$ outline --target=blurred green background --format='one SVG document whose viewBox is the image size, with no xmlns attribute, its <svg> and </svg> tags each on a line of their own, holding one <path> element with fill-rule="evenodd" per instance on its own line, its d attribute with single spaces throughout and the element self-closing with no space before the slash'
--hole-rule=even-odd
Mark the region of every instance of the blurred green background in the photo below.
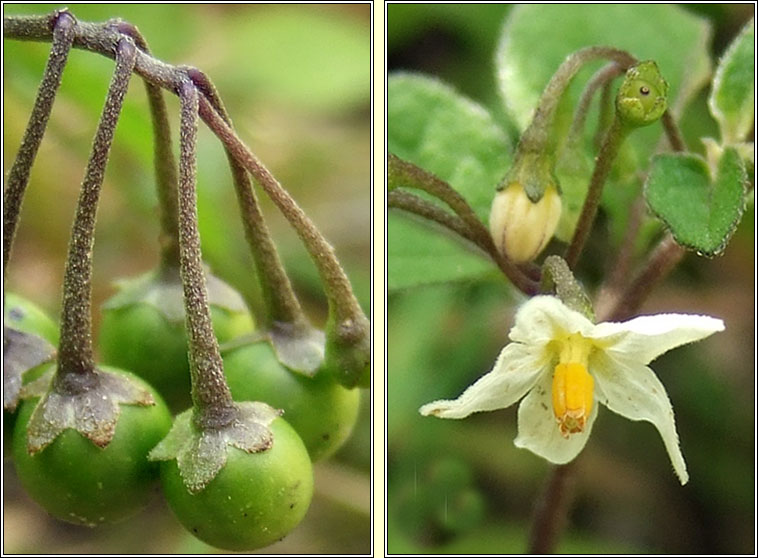
<svg viewBox="0 0 758 558">
<path fill-rule="evenodd" d="M 81 21 L 101 21 L 117 16 L 138 26 L 156 57 L 172 64 L 189 64 L 204 70 L 216 84 L 241 137 L 305 210 L 335 248 L 365 311 L 370 312 L 370 109 L 370 5 L 188 5 L 72 4 L 67 7 Z M 31 298 L 57 318 L 67 244 L 78 191 L 114 62 L 96 54 L 75 50 L 70 55 L 56 102 L 32 173 L 5 287 Z M 93 308 L 113 294 L 113 280 L 146 272 L 157 263 L 157 202 L 154 189 L 150 116 L 141 79 L 133 79 L 115 136 L 101 199 L 94 257 Z M 215 551 L 185 533 L 158 494 L 149 510 L 120 525 L 92 530 L 53 521 L 27 497 L 15 481 L 12 464 L 4 463 L 4 552 L 12 553 L 205 553 Z M 362 554 L 370 552 L 370 396 L 364 390 L 360 420 L 351 439 L 334 458 L 315 466 L 316 494 L 304 522 L 284 540 L 260 552 L 296 554 Z M 204 257 L 215 273 L 240 290 L 256 313 L 262 309 L 252 260 L 244 240 L 226 159 L 219 141 L 201 124 L 198 147 L 198 186 L 200 225 Z M 49 51 L 49 44 L 4 40 L 4 129 L 3 170 L 7 174 L 18 148 Z M 260 196 L 265 215 L 297 291 L 315 324 L 325 324 L 326 302 L 312 262 L 293 231 L 262 192 Z M 48 13 L 61 5 L 3 5 L 4 15 Z M 166 94 L 176 144 L 179 115 L 177 98 Z M 100 316 L 94 315 L 95 336 Z"/>
<path fill-rule="evenodd" d="M 658 359 L 651 365 L 666 386 L 675 411 L 682 448 L 691 477 L 686 487 L 679 486 L 657 431 L 648 423 L 631 423 L 604 408 L 580 460 L 573 488 L 574 499 L 558 553 L 615 553 L 708 554 L 752 553 L 755 549 L 755 286 L 754 206 L 750 205 L 725 254 L 710 261 L 690 253 L 645 303 L 640 313 L 673 312 L 701 313 L 721 317 L 727 330 L 695 345 L 680 348 Z M 419 416 L 418 407 L 434 399 L 455 397 L 490 368 L 507 339 L 517 301 L 502 280 L 430 286 L 389 293 L 388 302 L 387 464 L 388 470 L 388 552 L 395 554 L 504 554 L 525 552 L 533 506 L 550 471 L 549 464 L 529 452 L 514 447 L 517 406 L 456 421 Z M 511 5 L 391 5 L 387 9 L 388 71 L 413 71 L 436 77 L 490 110 L 516 142 L 515 126 L 506 115 L 497 90 L 493 53 Z M 711 25 L 709 48 L 714 63 L 753 13 L 754 5 L 698 5 L 682 7 Z M 706 106 L 707 89 L 693 98 L 682 126 L 690 147 L 701 151 L 699 137 L 718 133 Z M 607 253 L 590 245 L 591 255 L 582 262 L 582 276 L 592 284 L 602 274 Z"/>
</svg>

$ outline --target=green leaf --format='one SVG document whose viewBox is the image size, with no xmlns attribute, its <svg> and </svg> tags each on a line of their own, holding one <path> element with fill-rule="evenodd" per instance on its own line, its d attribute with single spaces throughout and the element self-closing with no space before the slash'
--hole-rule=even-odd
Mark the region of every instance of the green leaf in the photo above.
<svg viewBox="0 0 758 558">
<path fill-rule="evenodd" d="M 393 209 L 388 214 L 388 245 L 387 249 L 388 265 L 387 289 L 391 291 L 415 286 L 479 278 L 494 270 L 494 264 L 470 244 L 434 224 L 426 222 Z"/>
<path fill-rule="evenodd" d="M 651 171 L 645 185 L 646 200 L 650 208 L 668 227 L 678 243 L 705 256 L 715 256 L 723 251 L 740 220 L 745 206 L 745 191 L 747 178 L 742 160 L 735 148 L 726 148 L 719 161 L 716 176 L 713 181 L 707 164 L 702 157 L 691 154 L 670 154 L 658 155 L 653 159 Z"/>
<path fill-rule="evenodd" d="M 672 93 L 669 103 L 675 113 L 680 112 L 686 102 L 710 74 L 710 60 L 707 48 L 710 31 L 707 22 L 674 5 L 596 4 L 561 5 L 555 4 L 523 4 L 513 9 L 503 30 L 496 58 L 501 93 L 508 112 L 522 130 L 526 127 L 545 85 L 566 56 L 585 46 L 606 45 L 626 50 L 641 60 L 655 60 Z M 628 141 L 637 148 L 643 161 L 651 154 L 661 133 L 659 125 L 638 131 Z M 597 61 L 581 71 L 568 91 L 569 106 L 574 107 L 584 85 L 594 71 L 603 65 Z M 588 120 L 588 128 L 592 130 L 593 122 Z"/>
<path fill-rule="evenodd" d="M 388 148 L 390 152 L 431 172 L 449 183 L 464 196 L 483 221 L 487 220 L 495 188 L 509 167 L 512 149 L 506 135 L 497 125 L 489 112 L 480 105 L 460 95 L 448 86 L 434 79 L 419 75 L 394 74 L 388 80 Z"/>
<path fill-rule="evenodd" d="M 753 125 L 754 115 L 754 20 L 751 20 L 729 47 L 721 59 L 715 74 L 709 100 L 709 106 L 720 127 L 722 143 L 729 144 L 743 141 Z"/>
<path fill-rule="evenodd" d="M 388 147 L 390 152 L 431 172 L 454 187 L 468 202 L 482 221 L 486 224 L 496 187 L 510 165 L 511 147 L 507 137 L 484 108 L 459 94 L 439 81 L 421 75 L 397 74 L 390 77 L 388 83 Z M 393 210 L 388 218 L 388 288 L 402 288 L 424 283 L 468 279 L 493 268 L 493 264 L 480 252 L 467 243 L 443 234 L 440 227 L 413 222 L 407 214 Z"/>
</svg>

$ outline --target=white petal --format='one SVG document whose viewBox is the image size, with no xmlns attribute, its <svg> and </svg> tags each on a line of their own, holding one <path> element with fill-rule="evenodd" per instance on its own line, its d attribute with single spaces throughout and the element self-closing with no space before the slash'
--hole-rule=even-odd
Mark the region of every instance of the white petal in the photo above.
<svg viewBox="0 0 758 558">
<path fill-rule="evenodd" d="M 703 315 L 669 314 L 641 316 L 622 323 L 609 322 L 598 324 L 590 336 L 605 346 L 607 351 L 646 364 L 665 352 L 682 345 L 703 339 L 718 331 L 723 331 L 725 326 L 722 320 Z"/>
<path fill-rule="evenodd" d="M 582 314 L 569 308 L 557 298 L 552 296 L 542 295 L 533 297 L 522 306 L 517 312 L 514 325 L 509 334 L 511 340 L 531 345 L 543 345 L 555 339 L 563 337 L 571 333 L 580 333 L 587 338 L 596 326 Z"/>
<path fill-rule="evenodd" d="M 549 360 L 541 351 L 516 343 L 510 343 L 502 350 L 492 370 L 466 389 L 462 395 L 454 400 L 441 400 L 432 402 L 421 407 L 419 412 L 423 415 L 432 415 L 444 418 L 463 418 L 475 412 L 493 410 L 508 407 L 517 401 L 533 387 L 540 375 L 547 372 L 550 364 Z"/>
<path fill-rule="evenodd" d="M 523 400 L 519 407 L 518 416 L 518 435 L 514 442 L 517 447 L 527 449 L 549 461 L 556 464 L 564 464 L 574 459 L 584 447 L 588 439 L 597 414 L 599 405 L 595 402 L 583 432 L 571 434 L 565 439 L 561 434 L 552 407 L 552 375 L 546 375 Z"/>
<path fill-rule="evenodd" d="M 597 352 L 590 358 L 589 367 L 595 379 L 596 397 L 611 410 L 631 420 L 643 420 L 651 422 L 658 429 L 675 470 L 682 484 L 688 482 L 688 473 L 679 445 L 672 408 L 664 387 L 653 371 L 645 365 Z"/>
</svg>

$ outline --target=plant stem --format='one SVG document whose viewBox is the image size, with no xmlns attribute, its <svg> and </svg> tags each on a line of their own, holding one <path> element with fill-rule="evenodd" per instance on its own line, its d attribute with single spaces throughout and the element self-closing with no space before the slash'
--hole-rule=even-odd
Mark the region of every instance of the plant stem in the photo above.
<svg viewBox="0 0 758 558">
<path fill-rule="evenodd" d="M 64 279 L 58 366 L 59 385 L 75 375 L 91 375 L 94 370 L 91 318 L 91 293 L 92 257 L 96 219 L 99 197 L 112 141 L 135 61 L 136 49 L 131 39 L 125 37 L 120 40 L 117 47 L 116 64 L 94 140 L 81 189 L 71 236 Z"/>
<path fill-rule="evenodd" d="M 640 194 L 631 209 L 631 213 L 626 232 L 614 264 L 610 268 L 610 272 L 600 289 L 595 303 L 599 314 L 612 313 L 611 308 L 615 305 L 625 305 L 623 292 L 624 284 L 630 273 L 630 268 L 636 240 L 643 219 L 645 208 L 644 196 Z M 662 277 L 669 272 L 684 253 L 683 248 L 679 253 L 670 245 L 673 240 L 668 233 L 651 255 L 647 267 L 661 265 Z M 666 110 L 662 117 L 664 128 L 670 143 L 674 151 L 683 151 L 685 147 L 681 133 L 670 111 Z M 627 291 L 627 295 L 640 300 L 625 309 L 619 308 L 623 315 L 631 315 L 632 309 L 636 309 L 641 302 L 640 295 L 633 292 Z M 638 292 L 642 287 L 641 283 L 635 287 L 626 287 Z M 647 273 L 648 278 L 656 270 L 651 268 Z M 640 280 L 644 283 L 643 273 L 634 280 Z M 669 264 L 668 258 L 675 260 Z M 669 251 L 668 257 L 664 254 Z M 664 268 L 670 265 L 669 269 Z"/>
<path fill-rule="evenodd" d="M 630 275 L 630 270 L 635 248 L 635 244 L 643 219 L 645 208 L 645 202 L 644 198 L 640 193 L 630 209 L 630 214 L 623 240 L 612 263 L 607 270 L 606 278 L 598 291 L 595 306 L 599 314 L 604 314 L 608 304 L 615 300 L 623 288 L 623 285 Z"/>
<path fill-rule="evenodd" d="M 17 227 L 20 210 L 32 166 L 45 131 L 54 100 L 62 78 L 62 74 L 74 39 L 76 22 L 73 16 L 65 9 L 52 14 L 49 19 L 53 28 L 51 50 L 30 117 L 19 150 L 9 173 L 3 199 L 3 269 L 5 274 Z"/>
<path fill-rule="evenodd" d="M 288 193 L 242 141 L 235 132 L 215 111 L 207 99 L 200 98 L 200 116 L 221 141 L 238 162 L 250 172 L 295 229 L 317 266 L 330 306 L 330 313 L 334 312 L 335 319 L 339 322 L 346 322 L 360 319 L 365 320 L 364 314 L 354 295 L 349 281 L 338 261 L 331 245 L 325 240 L 311 220 Z"/>
<path fill-rule="evenodd" d="M 593 46 L 581 49 L 569 55 L 559 67 L 547 85 L 540 98 L 537 109 L 531 122 L 520 138 L 518 150 L 541 152 L 547 147 L 550 139 L 554 114 L 563 93 L 570 82 L 583 65 L 590 61 L 603 58 L 613 61 L 624 70 L 635 64 L 637 60 L 632 56 L 628 52 L 610 47 Z"/>
<path fill-rule="evenodd" d="M 663 127 L 673 151 L 678 152 L 682 152 L 686 150 L 686 146 L 682 135 L 673 117 L 670 110 L 666 110 L 661 118 L 662 119 Z"/>
<path fill-rule="evenodd" d="M 186 326 L 188 334 L 189 358 L 195 424 L 202 429 L 223 427 L 231 423 L 236 415 L 231 394 L 225 379 L 217 340 L 213 331 L 205 278 L 203 272 L 200 240 L 197 223 L 196 184 L 196 143 L 198 124 L 198 90 L 188 79 L 179 89 L 181 108 L 179 177 L 179 255 L 186 314 Z"/>
<path fill-rule="evenodd" d="M 529 553 L 536 555 L 552 553 L 565 520 L 570 500 L 568 492 L 577 460 L 554 467 L 547 482 L 544 492 L 536 504 L 529 541 Z M 651 255 L 643 269 L 632 282 L 614 308 L 607 312 L 598 312 L 598 321 L 620 321 L 630 318 L 639 308 L 654 286 L 672 270 L 685 252 L 668 233 Z"/>
<path fill-rule="evenodd" d="M 254 259 L 269 319 L 269 326 L 282 328 L 284 323 L 299 329 L 311 327 L 303 311 L 279 256 L 266 224 L 248 173 L 227 148 L 227 154 L 240 210 L 246 239 Z M 188 73 L 193 82 L 224 121 L 231 127 L 231 120 L 214 86 L 208 77 L 197 69 L 191 68 Z"/>
<path fill-rule="evenodd" d="M 172 145 L 171 132 L 166 104 L 161 88 L 147 80 L 143 79 L 146 90 L 151 117 L 154 139 L 154 166 L 156 178 L 156 189 L 159 205 L 161 230 L 160 235 L 160 267 L 164 273 L 172 273 L 179 265 L 178 198 L 178 184 L 177 167 Z M 116 26 L 119 32 L 131 37 L 139 49 L 149 55 L 150 51 L 147 42 L 135 26 L 127 22 L 117 21 Z"/>
<path fill-rule="evenodd" d="M 541 292 L 554 292 L 559 299 L 570 308 L 585 315 L 589 320 L 594 320 L 594 311 L 591 303 L 585 292 L 566 263 L 560 256 L 550 255 L 545 258 L 542 268 L 542 277 Z"/>
<path fill-rule="evenodd" d="M 562 529 L 565 522 L 568 505 L 570 499 L 568 492 L 575 467 L 576 460 L 566 464 L 554 466 L 543 493 L 536 503 L 530 535 L 528 554 L 541 555 L 553 553 L 556 545 L 559 533 Z"/>
<path fill-rule="evenodd" d="M 393 154 L 388 152 L 387 168 L 388 180 L 405 187 L 422 190 L 436 197 L 448 205 L 462 220 L 468 227 L 472 235 L 480 236 L 480 242 L 485 238 L 490 238 L 490 234 L 484 226 L 466 200 L 450 185 L 433 174 L 411 163 L 402 160 Z"/>
<path fill-rule="evenodd" d="M 441 208 L 415 195 L 399 190 L 391 190 L 387 196 L 387 206 L 400 209 L 419 216 L 443 226 L 461 237 L 473 243 L 478 247 L 486 252 L 489 250 L 489 246 L 483 244 L 479 236 L 474 233 L 460 217 L 453 215 Z"/>
<path fill-rule="evenodd" d="M 598 305 L 597 311 L 598 321 L 620 321 L 631 318 L 637 311 L 655 286 L 670 273 L 685 254 L 685 249 L 678 245 L 669 232 L 665 236 L 651 254 L 642 269 L 635 277 L 614 305 Z M 538 503 L 535 512 L 530 539 L 530 554 L 547 554 L 553 551 L 568 509 L 567 487 L 576 463 L 576 459 L 570 463 L 555 467 L 549 479 L 544 495 Z M 628 262 L 633 250 L 633 240 L 637 232 L 644 207 L 640 198 L 633 211 L 624 244 L 625 248 L 618 258 L 619 268 L 628 269 Z M 674 121 L 667 111 L 663 114 L 664 124 L 670 139 L 681 136 Z M 683 148 L 683 144 L 674 139 L 671 143 L 674 149 Z M 621 272 L 616 268 L 613 273 L 621 277 Z"/>
<path fill-rule="evenodd" d="M 613 122 L 605 137 L 604 142 L 599 152 L 581 213 L 573 236 L 564 258 L 571 269 L 575 267 L 593 225 L 601 197 L 603 187 L 611 169 L 614 160 L 624 139 L 628 134 L 630 129 L 622 124 L 619 118 L 615 117 Z"/>
<path fill-rule="evenodd" d="M 670 233 L 666 233 L 664 237 L 655 248 L 644 265 L 623 293 L 609 314 L 609 319 L 616 320 L 622 320 L 631 316 L 636 312 L 652 290 L 663 278 L 669 274 L 685 254 L 685 249 L 678 244 Z"/>
<path fill-rule="evenodd" d="M 596 131 L 593 138 L 593 144 L 597 150 L 600 148 L 607 131 L 609 129 L 615 115 L 611 83 L 610 81 L 605 84 L 600 97 L 599 108 L 599 113 Z"/>
<path fill-rule="evenodd" d="M 464 238 L 470 239 L 490 255 L 509 280 L 519 289 L 526 294 L 536 294 L 538 285 L 528 277 L 512 262 L 499 253 L 492 239 L 491 234 L 469 206 L 467 201 L 448 184 L 431 173 L 411 163 L 402 160 L 390 153 L 388 157 L 388 179 L 403 186 L 422 190 L 432 194 L 446 202 L 459 216 L 463 225 L 467 231 Z"/>
<path fill-rule="evenodd" d="M 210 101 L 203 96 L 199 101 L 201 115 L 211 126 L 234 159 L 257 180 L 297 231 L 317 266 L 329 301 L 328 337 L 332 331 L 349 344 L 350 340 L 367 339 L 370 334 L 370 324 L 355 298 L 349 281 L 337 260 L 333 249 L 294 201 L 236 135 L 232 128 L 216 111 Z M 101 54 L 112 59 L 115 55 L 115 46 L 120 38 L 133 32 L 124 22 L 116 20 L 103 23 L 78 22 L 72 46 Z M 133 71 L 152 84 L 179 94 L 188 78 L 197 77 L 201 73 L 190 68 L 173 66 L 156 59 L 138 49 Z M 294 327 L 286 323 L 284 328 L 272 328 L 272 339 L 277 338 L 282 346 L 289 344 L 292 350 L 303 353 L 292 357 L 302 363 L 306 372 L 315 372 L 321 348 L 317 347 L 323 335 L 309 325 Z M 23 40 L 50 40 L 52 35 L 48 22 L 50 16 L 10 16 L 3 19 L 4 37 Z M 295 314 L 294 305 L 289 309 L 281 304 L 276 309 L 282 315 Z M 305 352 L 299 351 L 301 338 L 310 346 Z M 233 171 L 236 176 L 243 174 L 239 168 Z"/>
<path fill-rule="evenodd" d="M 610 63 L 599 70 L 595 73 L 585 87 L 582 93 L 578 104 L 574 114 L 574 118 L 571 125 L 564 150 L 567 150 L 579 144 L 581 140 L 590 105 L 597 89 L 605 86 L 611 83 L 613 79 L 624 73 L 624 69 L 616 63 Z"/>
<path fill-rule="evenodd" d="M 178 180 L 176 163 L 172 147 L 171 134 L 166 105 L 160 88 L 145 81 L 154 134 L 154 163 L 156 179 L 156 188 L 159 204 L 161 229 L 160 236 L 160 264 L 162 268 L 177 268 L 179 260 L 179 230 L 177 218 L 178 214 Z"/>
<path fill-rule="evenodd" d="M 236 159 L 260 184 L 297 231 L 317 265 L 330 303 L 330 310 L 340 322 L 355 317 L 365 319 L 347 278 L 337 260 L 332 247 L 324 239 L 310 220 L 289 195 L 242 142 L 231 127 L 217 114 L 208 100 L 202 97 L 200 101 L 200 114 Z M 79 22 L 76 29 L 73 46 L 114 58 L 114 45 L 124 34 L 120 27 L 120 22 L 97 23 Z M 156 59 L 142 51 L 138 51 L 134 71 L 149 82 L 177 93 L 188 76 L 188 69 L 176 67 Z M 49 16 L 6 16 L 3 20 L 5 38 L 28 40 L 51 40 L 52 34 L 48 25 Z"/>
</svg>

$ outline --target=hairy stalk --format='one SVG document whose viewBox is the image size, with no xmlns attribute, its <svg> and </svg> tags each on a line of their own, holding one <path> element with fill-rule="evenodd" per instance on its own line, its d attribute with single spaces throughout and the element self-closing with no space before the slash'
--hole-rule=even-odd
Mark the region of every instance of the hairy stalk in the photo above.
<svg viewBox="0 0 758 558">
<path fill-rule="evenodd" d="M 637 62 L 628 52 L 610 47 L 593 46 L 584 48 L 573 53 L 567 57 L 552 77 L 542 94 L 532 121 L 520 138 L 518 151 L 541 151 L 549 144 L 553 117 L 558 104 L 567 85 L 586 62 L 598 59 L 609 59 L 625 70 Z"/>
<path fill-rule="evenodd" d="M 326 353 L 329 354 L 330 339 L 338 338 L 348 347 L 356 340 L 363 347 L 354 354 L 368 354 L 368 340 L 370 336 L 370 324 L 355 298 L 349 281 L 337 260 L 333 249 L 294 201 L 237 136 L 234 131 L 205 96 L 200 96 L 200 115 L 206 120 L 232 156 L 261 185 L 297 231 L 317 266 L 329 301 Z M 72 46 L 101 54 L 112 59 L 115 55 L 115 46 L 125 34 L 123 21 L 117 20 L 104 23 L 78 22 Z M 177 67 L 158 60 L 138 49 L 133 71 L 153 85 L 167 89 L 178 95 L 190 75 L 198 78 L 201 74 L 185 67 Z M 23 40 L 49 40 L 53 37 L 49 25 L 50 16 L 10 16 L 3 19 L 4 37 Z M 322 341 L 323 337 L 317 330 L 303 327 L 308 347 L 303 361 L 312 362 L 312 349 Z M 284 316 L 289 311 L 280 305 L 279 309 Z M 315 365 L 306 367 L 312 373 L 319 366 Z M 280 338 L 294 338 L 285 332 Z M 235 170 L 235 175 L 243 173 Z"/>
<path fill-rule="evenodd" d="M 116 58 L 116 47 L 121 39 L 129 34 L 122 31 L 122 22 L 118 20 L 98 23 L 78 21 L 74 29 L 73 47 L 97 53 L 112 59 Z M 185 70 L 158 60 L 142 50 L 138 50 L 133 71 L 152 84 L 167 89 L 176 94 L 186 76 Z M 55 16 L 56 12 L 52 15 L 36 16 L 7 16 L 3 17 L 4 39 L 10 39 L 41 41 L 51 41 L 53 34 L 50 24 L 51 18 Z"/>
<path fill-rule="evenodd" d="M 21 206 L 33 163 L 44 134 L 55 97 L 62 78 L 62 74 L 74 39 L 76 22 L 73 16 L 66 9 L 53 14 L 49 19 L 52 30 L 52 44 L 50 53 L 21 145 L 9 173 L 3 200 L 3 266 L 4 274 L 7 267 L 18 222 Z"/>
<path fill-rule="evenodd" d="M 583 207 L 573 236 L 565 255 L 565 259 L 571 269 L 575 267 L 593 225 L 601 197 L 603 188 L 619 149 L 630 129 L 622 124 L 617 116 L 608 131 L 597 158 L 596 163 L 590 182 Z"/>
<path fill-rule="evenodd" d="M 633 279 L 609 314 L 611 319 L 616 320 L 626 319 L 636 312 L 655 286 L 666 276 L 670 273 L 685 254 L 685 249 L 678 244 L 669 232 L 664 237 L 655 248 L 641 270 Z"/>
<path fill-rule="evenodd" d="M 322 364 L 312 371 L 323 370 L 348 388 L 370 386 L 371 356 L 371 325 L 355 297 L 351 285 L 332 248 L 305 213 L 258 159 L 239 138 L 236 133 L 218 114 L 203 96 L 200 100 L 200 115 L 236 160 L 250 172 L 296 231 L 316 265 L 328 301 L 329 313 L 325 330 L 325 342 Z"/>
<path fill-rule="evenodd" d="M 333 249 L 323 238 L 312 223 L 288 194 L 238 137 L 232 128 L 218 115 L 209 101 L 203 96 L 200 100 L 200 114 L 233 155 L 258 181 L 297 230 L 317 264 L 323 277 L 331 280 L 325 282 L 328 297 L 336 302 L 340 314 L 349 313 L 358 306 L 349 283 L 334 255 Z M 119 22 L 93 23 L 79 22 L 75 31 L 73 46 L 114 58 L 115 54 L 114 46 L 124 34 Z M 188 76 L 188 69 L 167 64 L 142 51 L 138 51 L 134 71 L 149 82 L 177 93 Z M 25 40 L 52 40 L 52 32 L 49 28 L 49 16 L 7 16 L 3 18 L 5 38 Z"/>
<path fill-rule="evenodd" d="M 599 313 L 610 312 L 612 307 L 622 304 L 625 284 L 630 274 L 630 268 L 638 233 L 642 223 L 646 206 L 644 198 L 641 193 L 630 210 L 630 216 L 624 238 L 619 249 L 615 260 L 605 281 L 599 290 L 596 303 Z M 681 133 L 670 111 L 663 113 L 662 119 L 665 131 L 673 150 L 681 152 L 685 149 Z M 654 258 L 660 247 L 668 245 L 670 239 L 668 234 L 650 257 Z M 678 255 L 672 250 L 670 256 L 678 261 L 684 253 Z M 663 266 L 668 265 L 664 259 Z"/>
<path fill-rule="evenodd" d="M 229 425 L 236 416 L 231 394 L 225 379 L 217 340 L 213 331 L 207 291 L 202 264 L 202 259 L 197 221 L 196 190 L 196 142 L 198 126 L 198 103 L 199 95 L 196 87 L 188 80 L 179 89 L 181 105 L 179 181 L 179 255 L 186 313 L 186 327 L 188 334 L 189 358 L 195 423 L 202 428 L 218 428 Z"/>
<path fill-rule="evenodd" d="M 468 226 L 471 235 L 479 236 L 482 243 L 484 238 L 490 238 L 489 233 L 468 203 L 453 187 L 433 174 L 411 163 L 402 160 L 393 154 L 389 152 L 387 164 L 388 179 L 405 187 L 422 190 L 436 197 L 448 205 L 462 220 Z"/>
<path fill-rule="evenodd" d="M 545 258 L 542 269 L 542 275 L 541 292 L 547 293 L 552 292 L 565 304 L 574 310 L 583 314 L 590 320 L 594 320 L 594 309 L 584 290 L 577 280 L 565 261 L 558 255 L 550 255 Z"/>
<path fill-rule="evenodd" d="M 597 128 L 593 137 L 593 144 L 597 150 L 602 146 L 602 142 L 614 118 L 613 94 L 611 80 L 604 85 L 600 98 L 599 107 L 599 115 L 597 124 Z"/>
<path fill-rule="evenodd" d="M 630 214 L 623 240 L 612 263 L 608 269 L 606 278 L 599 290 L 595 305 L 599 313 L 604 313 L 608 306 L 617 298 L 629 276 L 637 238 L 643 219 L 646 207 L 644 197 L 640 194 L 630 209 Z"/>
<path fill-rule="evenodd" d="M 160 267 L 165 271 L 177 268 L 179 264 L 178 199 L 178 181 L 176 161 L 172 146 L 171 131 L 166 104 L 161 88 L 144 79 L 150 112 L 154 137 L 154 166 L 156 178 L 156 188 L 159 205 L 161 231 L 160 236 Z M 149 55 L 150 51 L 147 43 L 135 25 L 118 20 L 114 23 L 120 32 L 131 37 L 139 49 Z"/>
<path fill-rule="evenodd" d="M 464 238 L 471 240 L 489 254 L 510 281 L 525 294 L 535 294 L 537 286 L 534 281 L 525 275 L 523 271 L 512 262 L 501 255 L 494 244 L 490 233 L 470 207 L 465 199 L 448 184 L 431 173 L 411 163 L 402 160 L 390 153 L 388 157 L 388 177 L 402 186 L 419 189 L 434 195 L 449 205 L 460 216 L 460 223 L 467 229 Z"/>
<path fill-rule="evenodd" d="M 597 308 L 598 321 L 620 321 L 631 318 L 640 307 L 655 286 L 669 274 L 685 254 L 685 250 L 677 244 L 669 232 L 664 237 L 648 258 L 643 267 L 613 305 L 604 303 Z M 530 552 L 534 554 L 545 554 L 553 552 L 558 535 L 562 529 L 571 499 L 567 496 L 567 488 L 576 465 L 576 459 L 568 464 L 556 466 L 553 470 L 546 486 L 545 492 L 536 507 L 530 538 Z M 634 211 L 624 244 L 624 250 L 631 252 L 638 227 L 634 222 L 636 213 L 641 218 L 642 210 Z M 666 110 L 662 118 L 669 137 L 681 137 L 675 122 Z M 619 262 L 625 266 L 626 256 L 619 255 Z M 668 117 L 670 122 L 664 123 Z M 671 145 L 677 145 L 674 140 Z"/>
<path fill-rule="evenodd" d="M 395 207 L 437 223 L 472 243 L 489 255 L 492 259 L 517 288 L 527 295 L 537 294 L 541 273 L 538 267 L 526 264 L 522 266 L 516 267 L 499 253 L 492 240 L 489 236 L 483 238 L 481 234 L 475 234 L 460 217 L 455 216 L 421 198 L 409 193 L 397 190 L 388 192 L 388 207 Z"/>
<path fill-rule="evenodd" d="M 414 214 L 436 223 L 455 233 L 459 236 L 473 243 L 484 251 L 488 251 L 491 247 L 482 244 L 478 235 L 474 234 L 462 219 L 427 201 L 412 194 L 398 190 L 388 191 L 387 200 L 388 207 L 394 207 Z"/>
<path fill-rule="evenodd" d="M 63 379 L 67 376 L 92 374 L 94 369 L 91 318 L 91 293 L 92 257 L 97 210 L 102 183 L 114 134 L 135 61 L 136 48 L 130 38 L 122 38 L 117 46 L 116 65 L 96 134 L 81 189 L 71 236 L 64 278 L 58 376 Z"/>
<path fill-rule="evenodd" d="M 663 127 L 669 142 L 673 151 L 682 152 L 686 150 L 686 146 L 682 135 L 671 113 L 668 109 L 663 115 L 662 118 Z"/>
<path fill-rule="evenodd" d="M 581 95 L 579 102 L 575 111 L 573 120 L 567 137 L 565 150 L 569 149 L 574 146 L 580 143 L 586 120 L 592 100 L 597 90 L 608 85 L 617 77 L 624 73 L 624 69 L 614 62 L 607 65 L 602 68 L 595 73 L 585 87 Z"/>
<path fill-rule="evenodd" d="M 248 173 L 227 148 L 227 154 L 239 205 L 246 239 L 254 259 L 271 327 L 281 327 L 285 324 L 298 329 L 311 327 L 303 311 L 279 256 L 266 224 Z M 215 87 L 205 74 L 196 69 L 187 69 L 190 78 L 223 120 L 231 127 L 232 123 Z"/>
<path fill-rule="evenodd" d="M 295 229 L 316 264 L 330 304 L 330 312 L 334 311 L 336 319 L 340 322 L 348 321 L 364 316 L 359 304 L 353 293 L 350 283 L 338 261 L 331 245 L 325 240 L 311 220 L 288 193 L 242 141 L 235 132 L 215 111 L 208 100 L 200 97 L 200 116 L 221 141 L 238 162 L 242 164 L 253 176 Z"/>
<path fill-rule="evenodd" d="M 154 159 L 157 193 L 159 205 L 161 229 L 160 236 L 160 263 L 162 268 L 174 268 L 178 266 L 179 256 L 179 231 L 177 218 L 178 212 L 178 183 L 177 168 L 172 147 L 171 134 L 166 105 L 161 89 L 145 81 L 154 134 Z"/>
</svg>

